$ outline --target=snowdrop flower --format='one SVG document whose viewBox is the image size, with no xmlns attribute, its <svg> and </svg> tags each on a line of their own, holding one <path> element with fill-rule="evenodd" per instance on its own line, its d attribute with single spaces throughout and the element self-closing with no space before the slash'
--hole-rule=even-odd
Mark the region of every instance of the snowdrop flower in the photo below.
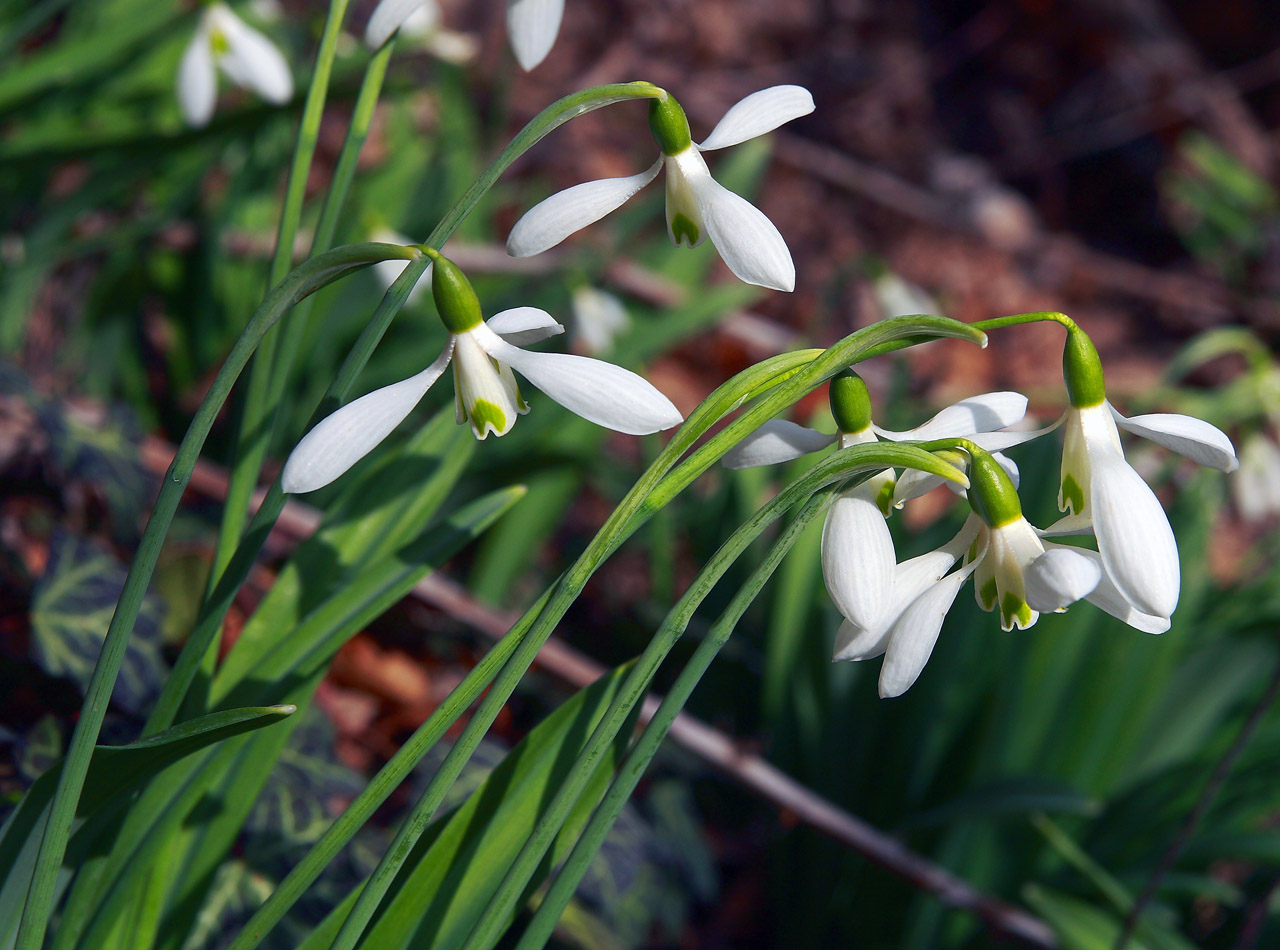
<svg viewBox="0 0 1280 950">
<path fill-rule="evenodd" d="M 714 181 L 701 152 L 732 146 L 767 133 L 785 123 L 814 111 L 812 95 L 796 85 L 781 85 L 756 92 L 731 107 L 704 142 L 694 145 L 683 108 L 669 95 L 650 100 L 649 126 L 662 152 L 657 161 L 645 171 L 629 177 L 597 180 L 574 186 L 539 203 L 517 222 L 507 241 L 508 252 L 517 258 L 535 255 L 555 246 L 570 235 L 615 210 L 666 169 L 666 217 L 669 235 L 675 245 L 697 246 L 708 235 L 730 270 L 745 282 L 783 291 L 794 290 L 795 268 L 786 243 L 767 217 L 747 201 Z"/>
<path fill-rule="evenodd" d="M 433 261 L 432 290 L 438 312 L 450 335 L 440 356 L 421 373 L 356 399 L 314 426 L 287 458 L 282 477 L 283 491 L 290 493 L 308 492 L 329 484 L 377 446 L 413 409 L 452 361 L 458 424 L 469 422 L 476 437 L 483 440 L 490 432 L 502 437 L 529 407 L 520 394 L 513 370 L 561 405 L 592 422 L 627 434 L 648 434 L 680 424 L 682 416 L 665 396 L 636 374 L 604 362 L 574 355 L 532 352 L 521 347 L 564 331 L 562 327 L 543 311 L 529 307 L 516 308 L 482 321 L 479 302 L 468 280 L 456 266 L 433 249 L 423 249 Z"/>
<path fill-rule="evenodd" d="M 1240 468 L 1232 483 L 1234 499 L 1242 517 L 1249 521 L 1259 521 L 1280 512 L 1280 447 L 1263 433 L 1254 433 L 1247 438 L 1240 453 Z"/>
<path fill-rule="evenodd" d="M 288 102 L 293 94 L 293 81 L 287 62 L 274 44 L 263 34 L 247 25 L 222 2 L 214 2 L 204 9 L 195 32 L 181 60 L 177 80 L 177 95 L 182 113 L 188 125 L 199 128 L 207 124 L 213 114 L 217 91 L 216 69 L 220 68 L 234 84 L 250 90 L 268 102 L 278 105 Z"/>
<path fill-rule="evenodd" d="M 859 660 L 885 655 L 878 683 L 881 697 L 899 696 L 915 682 L 931 654 L 945 618 L 963 584 L 973 575 L 978 602 L 985 610 L 999 609 L 1002 630 L 1032 627 L 1041 612 L 1060 612 L 1082 598 L 1091 597 L 1103 578 L 1101 567 L 1089 552 L 1065 546 L 1045 545 L 1036 529 L 1023 517 L 1014 484 L 1000 464 L 988 453 L 971 444 L 968 499 L 973 512 L 956 538 L 937 550 L 893 566 L 890 605 L 877 624 L 865 626 L 846 618 L 836 635 L 834 660 Z M 951 570 L 963 557 L 963 567 Z M 863 565 L 863 570 L 878 570 L 872 565 Z"/>
<path fill-rule="evenodd" d="M 631 320 L 622 301 L 612 294 L 586 285 L 582 285 L 574 289 L 571 302 L 576 336 L 586 351 L 592 353 L 603 353 L 613 348 L 615 337 L 630 330 Z"/>
<path fill-rule="evenodd" d="M 908 282 L 893 272 L 886 270 L 872 280 L 872 290 L 884 318 L 891 318 L 896 316 L 940 313 L 941 311 L 936 300 L 922 288 Z"/>
<path fill-rule="evenodd" d="M 830 436 L 784 420 L 772 420 L 740 442 L 722 461 L 727 468 L 743 468 L 782 462 L 836 443 L 841 448 L 884 439 L 892 441 L 923 440 L 968 436 L 978 432 L 1002 428 L 1022 419 L 1027 403 L 1025 396 L 1008 391 L 969 398 L 944 409 L 918 428 L 900 432 L 883 429 L 871 423 L 871 401 L 864 381 L 853 371 L 845 371 L 830 380 L 830 405 L 839 433 Z M 895 470 L 886 469 L 839 495 L 827 513 L 822 540 L 823 575 L 832 600 L 843 615 L 859 628 L 878 629 L 892 602 L 896 556 L 886 519 L 894 500 Z"/>
<path fill-rule="evenodd" d="M 427 37 L 433 53 L 449 61 L 471 59 L 475 53 L 474 42 L 469 38 L 439 29 L 440 10 L 436 0 L 382 0 L 375 9 L 366 27 L 365 44 L 372 50 L 378 49 L 399 30 L 404 33 Z M 532 70 L 546 57 L 555 41 L 563 14 L 563 0 L 508 0 L 506 16 L 508 35 L 514 53 L 523 70 Z"/>
<path fill-rule="evenodd" d="M 1118 426 L 1203 464 L 1229 473 L 1239 466 L 1231 443 L 1225 434 L 1205 421 L 1179 414 L 1153 414 L 1125 418 L 1106 399 L 1103 372 L 1097 351 L 1085 333 L 1070 326 L 1063 358 L 1064 375 L 1070 404 L 1066 416 L 1058 508 L 1070 514 L 1048 530 L 1050 534 L 1069 533 L 1092 525 L 1105 574 L 1121 596 L 1142 614 L 1167 620 L 1177 605 L 1180 588 L 1180 569 L 1177 545 L 1165 511 L 1150 487 L 1126 460 L 1119 438 Z"/>
</svg>

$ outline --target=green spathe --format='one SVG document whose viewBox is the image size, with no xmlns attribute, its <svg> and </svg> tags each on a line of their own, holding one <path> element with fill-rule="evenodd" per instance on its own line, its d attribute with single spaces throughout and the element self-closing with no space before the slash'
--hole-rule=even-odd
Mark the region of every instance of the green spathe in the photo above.
<svg viewBox="0 0 1280 950">
<path fill-rule="evenodd" d="M 987 452 L 975 446 L 968 446 L 971 457 L 968 494 L 970 506 L 989 528 L 997 528 L 1019 520 L 1022 516 L 1020 502 L 1012 481 L 1001 465 Z"/>
<path fill-rule="evenodd" d="M 450 332 L 456 334 L 471 330 L 482 322 L 483 318 L 478 298 L 467 277 L 456 265 L 433 248 L 423 246 L 423 251 L 433 262 L 432 283 L 432 293 L 441 321 Z"/>
<path fill-rule="evenodd" d="M 1099 405 L 1105 400 L 1105 386 L 1104 375 L 1098 352 L 1086 333 L 1073 325 L 1068 328 L 1063 355 L 1063 375 L 1070 403 L 1074 408 L 1087 408 Z"/>
<path fill-rule="evenodd" d="M 690 147 L 692 143 L 690 128 L 687 117 L 683 109 L 673 97 L 668 94 L 665 97 L 651 100 L 649 108 L 649 124 L 653 135 L 664 155 L 676 155 Z"/>
<path fill-rule="evenodd" d="M 861 376 L 851 370 L 844 370 L 831 379 L 829 386 L 829 400 L 831 411 L 840 432 L 851 434 L 864 432 L 871 425 L 872 413 L 871 401 L 867 387 Z"/>
</svg>

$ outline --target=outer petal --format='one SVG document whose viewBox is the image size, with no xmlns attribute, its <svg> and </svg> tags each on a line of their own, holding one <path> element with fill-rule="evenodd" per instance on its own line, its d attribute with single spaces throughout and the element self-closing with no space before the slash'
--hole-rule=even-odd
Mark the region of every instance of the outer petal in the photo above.
<svg viewBox="0 0 1280 950">
<path fill-rule="evenodd" d="M 858 627 L 846 619 L 837 631 L 833 661 L 866 659 L 880 655 L 885 651 L 894 624 L 908 606 L 943 577 L 956 560 L 957 554 L 944 547 L 897 564 L 891 595 L 891 605 L 878 629 L 869 630 Z"/>
<path fill-rule="evenodd" d="M 434 0 L 381 0 L 368 21 L 364 40 L 367 47 L 372 50 L 378 49 L 413 15 L 424 8 L 434 10 L 438 17 L 438 8 Z"/>
<path fill-rule="evenodd" d="M 655 178 L 663 164 L 660 157 L 648 170 L 633 176 L 598 180 L 577 185 L 549 197 L 525 213 L 512 229 L 507 240 L 507 252 L 514 257 L 528 257 L 542 252 L 558 244 L 571 234 L 597 221 L 618 207 Z"/>
<path fill-rule="evenodd" d="M 960 589 L 974 569 L 975 561 L 963 569 L 950 574 L 928 589 L 907 608 L 894 626 L 887 648 L 879 679 L 879 693 L 882 698 L 894 697 L 902 694 L 915 682 L 929 658 L 936 643 L 942 624 Z"/>
<path fill-rule="evenodd" d="M 216 71 L 209 37 L 203 23 L 197 29 L 185 51 L 179 66 L 176 91 L 179 104 L 187 125 L 198 128 L 205 126 L 213 115 L 216 99 Z"/>
<path fill-rule="evenodd" d="M 1027 408 L 1027 397 L 1017 392 L 994 392 L 965 399 L 943 409 L 922 425 L 906 431 L 898 432 L 876 428 L 877 433 L 889 440 L 926 440 L 965 436 L 1004 428 L 1022 419 Z"/>
<path fill-rule="evenodd" d="M 546 312 L 540 309 L 531 307 L 520 307 L 499 312 L 485 321 L 486 325 L 508 343 L 517 346 L 524 346 L 541 341 L 564 332 L 564 327 Z"/>
<path fill-rule="evenodd" d="M 1165 632 L 1170 626 L 1170 619 L 1142 613 L 1126 600 L 1103 570 L 1100 574 L 1098 585 L 1084 599 L 1134 628 L 1143 632 L 1157 634 Z M 1070 550 L 1093 561 L 1101 568 L 1101 559 L 1097 552 L 1074 547 Z M 1064 548 L 1060 545 L 1049 543 L 1045 546 L 1050 552 Z"/>
<path fill-rule="evenodd" d="M 228 48 L 227 53 L 219 59 L 219 65 L 232 81 L 241 86 L 250 89 L 266 101 L 278 105 L 289 101 L 293 94 L 293 80 L 288 64 L 279 50 L 265 35 L 246 24 L 227 9 L 214 7 L 218 14 L 216 27 L 224 32 Z"/>
<path fill-rule="evenodd" d="M 744 282 L 788 292 L 795 289 L 795 267 L 784 239 L 769 219 L 748 201 L 723 187 L 709 175 L 690 178 L 688 184 L 692 189 L 708 235 L 730 270 Z"/>
<path fill-rule="evenodd" d="M 822 433 L 786 420 L 772 419 L 747 436 L 724 456 L 722 463 L 726 468 L 739 469 L 782 463 L 819 450 L 834 443 L 836 436 Z"/>
<path fill-rule="evenodd" d="M 1117 426 L 1172 450 L 1200 464 L 1226 472 L 1235 471 L 1239 465 L 1233 445 L 1225 433 L 1209 423 L 1194 417 L 1178 414 L 1149 414 L 1126 418 L 1113 409 Z"/>
<path fill-rule="evenodd" d="M 867 629 L 876 629 L 889 607 L 896 561 L 892 539 L 884 517 L 872 499 L 859 486 L 839 496 L 828 511 L 822 538 L 822 558 L 823 574 L 829 594 L 839 611 L 857 626 Z"/>
<path fill-rule="evenodd" d="M 518 372 L 548 396 L 569 410 L 596 424 L 629 434 L 649 434 L 678 425 L 684 419 L 673 404 L 653 386 L 635 373 L 599 360 L 565 354 L 532 352 L 510 345 L 482 325 L 471 331 L 489 355 Z"/>
<path fill-rule="evenodd" d="M 732 146 L 767 133 L 792 120 L 813 112 L 815 107 L 811 93 L 799 85 L 778 85 L 761 90 L 744 98 L 729 109 L 704 142 L 697 146 L 704 151 Z"/>
<path fill-rule="evenodd" d="M 1091 480 L 1090 506 L 1104 570 L 1127 600 L 1143 613 L 1169 618 L 1177 604 L 1180 585 L 1180 569 L 1176 541 L 1163 508 L 1152 491 L 1118 451 L 1106 446 L 1090 452 Z"/>
<path fill-rule="evenodd" d="M 1026 603 L 1035 610 L 1044 613 L 1063 609 L 1088 595 L 1097 587 L 1102 575 L 1101 565 L 1068 547 L 1050 549 L 1035 559 L 1024 573 Z"/>
<path fill-rule="evenodd" d="M 366 394 L 341 408 L 317 424 L 300 442 L 287 459 L 282 476 L 282 488 L 287 493 L 299 493 L 312 491 L 331 483 L 372 450 L 408 415 L 447 367 L 453 351 L 453 338 L 437 359 L 421 373 L 402 381 Z"/>
<path fill-rule="evenodd" d="M 527 71 L 532 70 L 546 57 L 556 40 L 563 13 L 564 0 L 507 0 L 507 22 L 508 38 L 516 58 L 523 69 Z"/>
</svg>

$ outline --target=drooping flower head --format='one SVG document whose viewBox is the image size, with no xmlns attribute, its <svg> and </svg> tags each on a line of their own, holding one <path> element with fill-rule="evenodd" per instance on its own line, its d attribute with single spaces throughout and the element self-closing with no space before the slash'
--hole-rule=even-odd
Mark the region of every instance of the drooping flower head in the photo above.
<svg viewBox="0 0 1280 950">
<path fill-rule="evenodd" d="M 1075 326 L 1069 328 L 1062 362 L 1070 406 L 1065 417 L 1059 500 L 1059 509 L 1070 514 L 1049 531 L 1058 534 L 1092 526 L 1105 573 L 1121 595 L 1141 613 L 1168 620 L 1177 605 L 1180 587 L 1180 568 L 1176 541 L 1160 500 L 1126 460 L 1120 441 L 1118 427 L 1173 450 L 1201 464 L 1229 472 L 1239 466 L 1228 436 L 1207 422 L 1180 414 L 1153 414 L 1125 418 L 1107 401 L 1102 365 L 1091 339 Z"/>
<path fill-rule="evenodd" d="M 422 249 L 432 259 L 431 294 L 449 335 L 441 355 L 421 373 L 358 398 L 318 423 L 294 449 L 284 467 L 281 484 L 287 493 L 310 492 L 333 481 L 379 444 L 407 416 L 452 362 L 454 374 L 457 423 L 469 423 L 477 439 L 506 434 L 529 406 L 521 394 L 513 370 L 564 407 L 590 421 L 627 434 L 648 434 L 680 424 L 682 416 L 666 397 L 638 375 L 603 361 L 573 355 L 530 351 L 523 346 L 562 332 L 564 328 L 545 312 L 531 307 L 512 308 L 483 321 L 478 299 L 463 272 L 434 249 Z"/>
<path fill-rule="evenodd" d="M 666 217 L 669 235 L 675 245 L 697 246 L 708 236 L 731 271 L 745 282 L 783 291 L 794 290 L 795 268 L 785 241 L 770 220 L 749 202 L 720 185 L 712 177 L 701 152 L 733 146 L 769 132 L 791 120 L 814 111 L 812 95 L 800 86 L 782 85 L 755 92 L 730 108 L 703 143 L 693 144 L 688 119 L 679 103 L 669 94 L 650 100 L 649 125 L 662 153 L 649 169 L 634 176 L 586 182 L 551 196 L 532 208 L 518 221 L 507 239 L 508 252 L 515 257 L 532 256 L 554 247 L 571 234 L 609 214 L 666 169 Z"/>
<path fill-rule="evenodd" d="M 221 70 L 234 84 L 250 90 L 269 103 L 279 105 L 289 101 L 293 94 L 293 81 L 287 62 L 276 46 L 264 35 L 246 24 L 222 2 L 208 4 L 201 14 L 197 28 L 181 60 L 177 80 L 177 95 L 184 118 L 191 127 L 204 127 L 212 117 L 217 98 L 217 69 Z"/>
<path fill-rule="evenodd" d="M 370 49 L 377 50 L 399 30 L 434 35 L 445 43 L 433 43 L 433 52 L 445 59 L 469 58 L 470 50 L 460 41 L 458 36 L 439 29 L 440 11 L 436 0 L 381 0 L 371 16 L 366 28 L 365 43 Z M 515 57 L 524 70 L 530 71 L 543 61 L 554 44 L 562 21 L 564 0 L 507 0 L 506 17 L 508 37 Z"/>
<path fill-rule="evenodd" d="M 771 420 L 736 446 L 723 460 L 726 467 L 743 468 L 786 461 L 837 443 L 840 448 L 880 440 L 899 441 L 967 437 L 1012 425 L 1021 419 L 1028 403 L 1023 395 L 1010 392 L 992 393 L 967 399 L 946 408 L 918 428 L 904 431 L 885 430 L 872 422 L 872 403 L 865 383 L 859 375 L 849 369 L 832 378 L 829 390 L 830 405 L 838 432 L 832 436 L 783 420 Z M 840 494 L 827 513 L 822 540 L 822 566 L 827 589 L 840 612 L 860 629 L 879 629 L 892 604 L 896 555 L 886 519 L 894 504 L 895 471 L 887 468 Z"/>
</svg>

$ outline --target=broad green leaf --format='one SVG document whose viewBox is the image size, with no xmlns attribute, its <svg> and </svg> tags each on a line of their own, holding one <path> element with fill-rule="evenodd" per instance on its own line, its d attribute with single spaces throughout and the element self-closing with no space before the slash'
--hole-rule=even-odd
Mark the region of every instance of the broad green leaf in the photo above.
<svg viewBox="0 0 1280 950">
<path fill-rule="evenodd" d="M 31 610 L 32 658 L 47 674 L 71 679 L 83 691 L 89 683 L 126 576 L 126 569 L 110 554 L 83 538 L 60 532 L 53 538 L 47 569 L 34 589 Z M 163 609 L 153 597 L 145 598 L 112 695 L 113 702 L 126 711 L 138 713 L 156 698 L 167 671 L 160 651 L 159 632 Z"/>
<path fill-rule="evenodd" d="M 84 791 L 78 802 L 77 817 L 84 822 L 150 777 L 184 757 L 209 746 L 280 721 L 296 711 L 292 705 L 227 710 L 181 724 L 145 740 L 121 746 L 96 746 L 89 768 Z M 0 871 L 4 876 L 0 886 L 0 948 L 12 946 L 36 853 L 60 771 L 60 764 L 38 778 L 0 830 Z M 69 856 L 77 853 L 74 837 Z"/>
</svg>

